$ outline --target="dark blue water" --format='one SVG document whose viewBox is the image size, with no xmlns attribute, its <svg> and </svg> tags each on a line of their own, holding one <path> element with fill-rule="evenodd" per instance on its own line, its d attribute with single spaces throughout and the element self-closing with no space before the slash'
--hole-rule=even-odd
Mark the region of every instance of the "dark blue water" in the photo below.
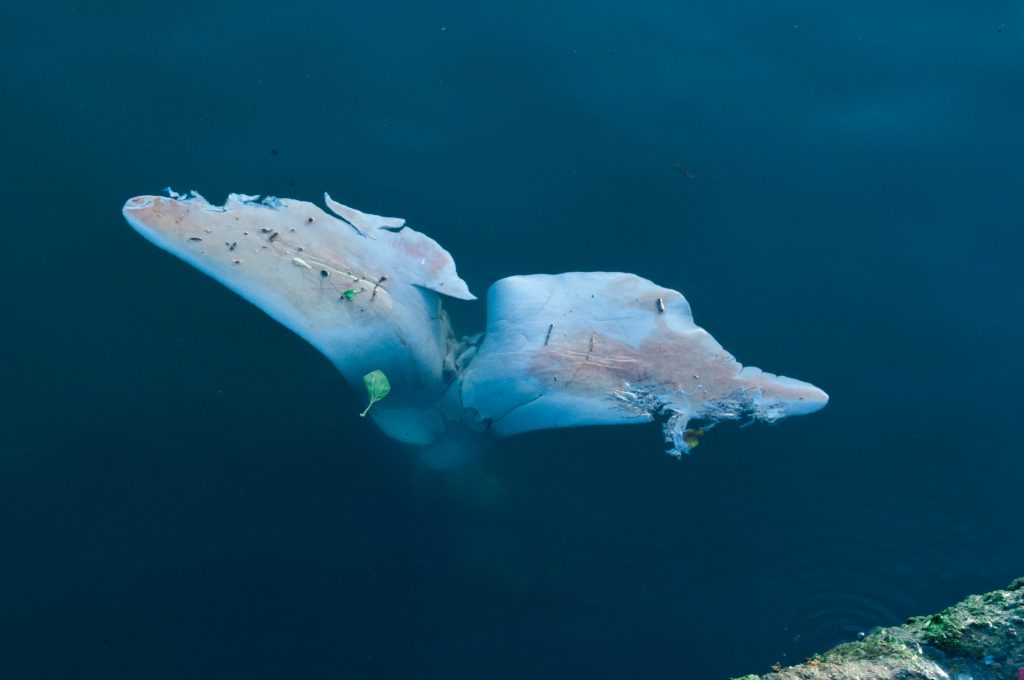
<svg viewBox="0 0 1024 680">
<path fill-rule="evenodd" d="M 152 4 L 110 1 L 9 6 L 0 25 L 4 304 L 0 474 L 0 676 L 7 678 L 471 678 L 580 677 L 717 678 L 796 661 L 875 625 L 893 624 L 1024 575 L 1024 452 L 1020 443 L 1024 270 L 1024 9 L 1020 3 L 612 2 L 412 2 Z M 455 472 L 431 472 L 356 415 L 363 405 L 322 357 L 249 304 L 139 238 L 119 217 L 124 200 L 169 185 L 220 201 L 232 190 L 318 200 L 322 190 L 364 210 L 405 217 L 449 248 L 476 294 L 505 274 L 598 269 L 632 271 L 685 293 L 699 322 L 743 362 L 811 381 L 833 397 L 825 411 L 770 427 L 717 427 L 687 461 L 668 459 L 656 427 L 539 432 L 501 442 L 491 455 Z M 460 332 L 483 328 L 483 304 L 456 303 L 451 311 Z"/>
</svg>

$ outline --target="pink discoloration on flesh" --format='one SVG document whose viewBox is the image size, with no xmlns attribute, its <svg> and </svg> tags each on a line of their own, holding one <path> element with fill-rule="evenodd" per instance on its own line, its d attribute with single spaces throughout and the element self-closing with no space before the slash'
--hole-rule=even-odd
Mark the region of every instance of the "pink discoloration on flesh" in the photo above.
<svg viewBox="0 0 1024 680">
<path fill-rule="evenodd" d="M 449 268 L 454 268 L 454 262 L 446 252 L 438 248 L 436 244 L 423 239 L 403 238 L 397 241 L 397 247 L 407 256 L 421 262 L 429 273 L 436 276 L 440 274 Z"/>
</svg>

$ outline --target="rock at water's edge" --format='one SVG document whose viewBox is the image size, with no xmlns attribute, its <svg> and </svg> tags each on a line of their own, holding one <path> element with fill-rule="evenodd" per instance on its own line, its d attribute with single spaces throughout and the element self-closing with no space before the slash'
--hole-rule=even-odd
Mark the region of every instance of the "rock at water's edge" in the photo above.
<svg viewBox="0 0 1024 680">
<path fill-rule="evenodd" d="M 800 665 L 775 670 L 763 676 L 749 675 L 733 680 L 948 680 L 952 678 L 970 678 L 974 680 L 1018 680 L 1024 676 L 1024 577 L 1011 582 L 1008 588 L 981 595 L 973 595 L 937 614 L 910 618 L 903 626 L 875 629 L 859 641 L 842 644 L 822 654 L 816 654 Z"/>
</svg>

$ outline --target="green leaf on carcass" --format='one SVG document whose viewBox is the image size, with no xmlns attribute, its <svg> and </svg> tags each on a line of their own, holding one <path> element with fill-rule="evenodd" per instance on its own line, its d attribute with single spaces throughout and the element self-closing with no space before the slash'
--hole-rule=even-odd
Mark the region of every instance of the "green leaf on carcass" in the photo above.
<svg viewBox="0 0 1024 680">
<path fill-rule="evenodd" d="M 387 396 L 390 392 L 391 388 L 388 380 L 386 376 L 381 370 L 377 369 L 363 376 L 363 380 L 370 400 L 366 408 L 360 415 L 365 416 L 373 404 Z"/>
</svg>

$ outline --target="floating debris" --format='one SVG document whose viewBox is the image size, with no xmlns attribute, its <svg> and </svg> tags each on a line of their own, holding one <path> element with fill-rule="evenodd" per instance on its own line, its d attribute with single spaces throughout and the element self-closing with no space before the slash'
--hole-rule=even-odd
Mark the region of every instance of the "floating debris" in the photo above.
<svg viewBox="0 0 1024 680">
<path fill-rule="evenodd" d="M 378 288 L 380 284 L 386 281 L 388 276 L 382 275 L 378 281 L 375 284 L 373 288 L 371 297 L 371 301 L 375 299 L 377 292 Z"/>
<path fill-rule="evenodd" d="M 360 415 L 365 417 L 373 404 L 387 396 L 390 392 L 391 388 L 388 380 L 386 376 L 381 370 L 377 369 L 363 376 L 363 380 L 370 400 L 366 408 Z"/>
<path fill-rule="evenodd" d="M 705 432 L 705 430 L 701 428 L 688 428 L 683 433 L 683 440 L 687 447 L 692 450 L 698 446 Z"/>
</svg>

